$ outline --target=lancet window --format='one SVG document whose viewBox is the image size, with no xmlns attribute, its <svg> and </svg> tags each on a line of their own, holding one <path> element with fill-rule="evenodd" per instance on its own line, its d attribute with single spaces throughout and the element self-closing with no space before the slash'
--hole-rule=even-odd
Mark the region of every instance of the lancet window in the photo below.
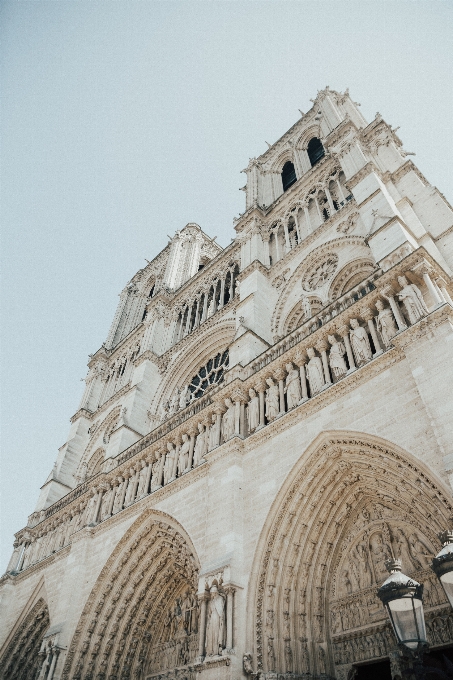
<svg viewBox="0 0 453 680">
<path fill-rule="evenodd" d="M 236 290 L 236 279 L 239 272 L 238 264 L 233 263 L 223 275 L 212 282 L 207 290 L 201 290 L 195 295 L 194 299 L 187 301 L 179 312 L 174 333 L 173 344 L 178 342 L 201 324 L 220 310 L 234 297 Z"/>
<path fill-rule="evenodd" d="M 324 147 L 319 139 L 315 137 L 313 137 L 308 144 L 307 151 L 311 165 L 314 166 L 318 162 L 324 157 L 325 153 Z"/>
<path fill-rule="evenodd" d="M 297 181 L 295 169 L 293 163 L 290 161 L 288 161 L 284 164 L 281 175 L 282 179 L 283 189 L 285 191 Z"/>
<path fill-rule="evenodd" d="M 201 397 L 210 386 L 220 382 L 223 378 L 224 372 L 228 369 L 229 355 L 228 348 L 223 353 L 219 353 L 215 357 L 210 359 L 197 373 L 192 379 L 189 385 L 189 389 L 192 395 L 192 400 Z"/>
</svg>

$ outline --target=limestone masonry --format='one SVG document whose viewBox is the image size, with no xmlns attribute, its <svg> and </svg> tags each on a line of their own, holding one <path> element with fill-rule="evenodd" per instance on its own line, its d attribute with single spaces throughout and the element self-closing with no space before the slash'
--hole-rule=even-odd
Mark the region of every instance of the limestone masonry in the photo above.
<svg viewBox="0 0 453 680">
<path fill-rule="evenodd" d="M 365 678 L 390 657 L 396 642 L 376 590 L 386 578 L 385 558 L 401 558 L 404 572 L 425 585 L 424 604 L 429 641 L 434 650 L 453 646 L 453 613 L 429 564 L 440 548 L 437 533 L 451 527 L 453 470 L 453 292 L 453 209 L 411 161 L 395 131 L 379 114 L 368 124 L 349 94 L 320 90 L 310 110 L 260 157 L 251 159 L 246 169 L 246 210 L 234 223 L 235 239 L 224 249 L 192 222 L 179 230 L 161 253 L 126 284 L 104 345 L 89 357 L 85 393 L 27 526 L 17 533 L 8 569 L 1 579 L 0 676 L 3 680 L 214 680 L 314 678 Z M 387 677 L 399 677 L 395 658 Z"/>
</svg>

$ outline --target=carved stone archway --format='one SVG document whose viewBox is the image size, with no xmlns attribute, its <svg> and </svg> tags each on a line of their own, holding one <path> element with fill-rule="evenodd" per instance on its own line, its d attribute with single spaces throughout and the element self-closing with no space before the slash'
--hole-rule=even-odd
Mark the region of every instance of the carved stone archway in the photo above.
<svg viewBox="0 0 453 680">
<path fill-rule="evenodd" d="M 43 598 L 39 598 L 20 624 L 6 648 L 0 659 L 0 680 L 28 680 L 35 678 L 42 660 L 39 655 L 40 648 L 45 634 L 50 624 L 48 607 Z"/>
<path fill-rule="evenodd" d="M 377 586 L 385 579 L 384 559 L 390 555 L 402 557 L 405 572 L 425 584 L 425 607 L 428 631 L 432 643 L 439 644 L 436 634 L 443 644 L 453 641 L 453 619 L 446 604 L 444 594 L 428 564 L 439 547 L 435 534 L 449 524 L 452 510 L 451 495 L 442 482 L 419 461 L 398 447 L 381 439 L 360 433 L 335 432 L 322 434 L 302 456 L 278 495 L 261 536 L 256 558 L 257 572 L 250 594 L 250 610 L 254 611 L 253 640 L 257 670 L 272 678 L 274 674 L 296 674 L 312 678 L 347 678 L 353 664 L 387 657 L 395 645 L 383 608 L 376 595 Z"/>
<path fill-rule="evenodd" d="M 69 649 L 62 678 L 85 680 L 97 678 L 133 678 L 139 680 L 156 672 L 186 665 L 195 659 L 198 648 L 198 610 L 196 600 L 199 564 L 189 537 L 180 526 L 166 514 L 151 510 L 144 513 L 129 529 L 106 563 L 88 599 Z"/>
</svg>

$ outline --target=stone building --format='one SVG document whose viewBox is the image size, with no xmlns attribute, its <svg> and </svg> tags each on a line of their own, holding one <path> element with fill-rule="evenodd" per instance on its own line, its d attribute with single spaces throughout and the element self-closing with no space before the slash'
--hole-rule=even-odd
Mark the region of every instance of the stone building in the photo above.
<svg viewBox="0 0 453 680">
<path fill-rule="evenodd" d="M 436 534 L 450 526 L 452 513 L 453 451 L 452 445 L 453 321 L 451 274 L 453 267 L 453 210 L 446 200 L 414 165 L 396 133 L 379 114 L 368 124 L 349 95 L 325 88 L 315 99 L 312 108 L 260 157 L 251 159 L 246 169 L 246 211 L 234 221 L 235 239 L 223 249 L 194 223 L 180 229 L 161 253 L 127 283 L 104 345 L 89 357 L 85 393 L 27 526 L 17 533 L 9 566 L 1 581 L 0 677 L 4 680 L 160 680 L 236 680 L 249 674 L 257 678 L 383 678 L 396 677 L 395 640 L 376 590 L 386 577 L 385 558 L 401 558 L 404 572 L 425 584 L 425 611 L 429 640 L 434 650 L 453 646 L 453 615 L 429 563 L 440 547 Z"/>
</svg>

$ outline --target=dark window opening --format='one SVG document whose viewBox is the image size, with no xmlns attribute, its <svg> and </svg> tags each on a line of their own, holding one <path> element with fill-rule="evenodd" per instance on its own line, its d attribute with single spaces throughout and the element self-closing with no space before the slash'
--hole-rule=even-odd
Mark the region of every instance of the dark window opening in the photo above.
<svg viewBox="0 0 453 680">
<path fill-rule="evenodd" d="M 150 298 L 152 297 L 154 293 L 155 285 L 153 285 L 149 293 L 148 297 Z"/>
<path fill-rule="evenodd" d="M 314 137 L 310 141 L 307 148 L 308 155 L 312 166 L 313 166 L 325 155 L 325 151 L 323 146 L 321 142 L 318 138 Z"/>
<path fill-rule="evenodd" d="M 295 169 L 293 163 L 288 161 L 284 164 L 281 175 L 283 186 L 283 190 L 285 191 L 293 184 L 297 181 Z"/>
<path fill-rule="evenodd" d="M 327 209 L 325 207 L 322 212 L 323 214 L 324 221 L 327 221 L 328 217 L 329 219 L 329 214 Z"/>
</svg>

